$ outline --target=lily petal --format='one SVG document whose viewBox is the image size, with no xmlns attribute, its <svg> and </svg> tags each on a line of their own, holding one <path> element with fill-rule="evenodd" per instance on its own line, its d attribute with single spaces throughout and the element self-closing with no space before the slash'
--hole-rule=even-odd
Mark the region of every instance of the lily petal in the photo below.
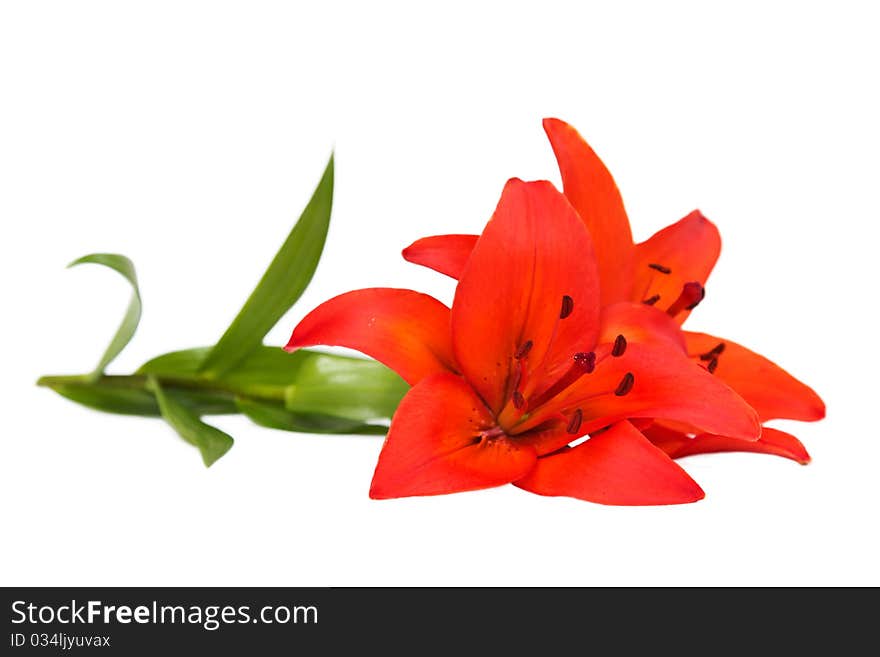
<svg viewBox="0 0 880 657">
<path fill-rule="evenodd" d="M 601 309 L 599 343 L 613 343 L 617 335 L 622 335 L 628 343 L 644 343 L 670 345 L 686 353 L 685 342 L 678 324 L 664 312 L 654 307 L 640 303 L 620 302 Z"/>
<path fill-rule="evenodd" d="M 654 444 L 674 459 L 700 454 L 722 452 L 746 452 L 776 455 L 793 460 L 805 466 L 812 459 L 803 445 L 794 435 L 764 426 L 760 440 L 754 441 L 745 441 L 727 437 L 709 434 L 701 434 L 691 437 L 681 432 L 665 426 L 661 423 L 654 423 L 641 431 Z"/>
<path fill-rule="evenodd" d="M 516 486 L 537 494 L 552 496 L 567 496 L 607 505 L 658 505 L 688 503 L 702 499 L 705 493 L 692 478 L 660 449 L 656 447 L 628 422 L 619 422 L 575 447 L 540 458 L 526 477 L 516 482 Z"/>
<path fill-rule="evenodd" d="M 639 302 L 656 297 L 655 307 L 665 311 L 674 303 L 681 293 L 684 285 L 689 282 L 697 282 L 704 285 L 720 254 L 721 240 L 717 228 L 696 209 L 679 221 L 655 233 L 651 238 L 635 246 L 634 300 Z M 674 317 L 680 325 L 688 315 L 689 311 L 683 310 Z"/>
<path fill-rule="evenodd" d="M 594 345 L 599 326 L 598 279 L 592 243 L 588 232 L 565 197 L 546 181 L 526 183 L 516 178 L 507 183 L 495 212 L 478 241 L 458 284 L 452 309 L 453 348 L 461 371 L 494 412 L 499 412 L 511 395 L 508 386 L 518 353 L 529 352 L 523 360 L 529 377 L 537 372 L 552 373 L 569 366 L 574 352 L 587 351 Z"/>
<path fill-rule="evenodd" d="M 466 235 L 452 234 L 426 237 L 418 240 L 403 250 L 402 254 L 405 260 L 427 267 L 457 280 L 459 279 L 479 237 L 478 235 Z"/>
<path fill-rule="evenodd" d="M 745 440 L 757 440 L 761 432 L 761 426 L 756 413 L 743 398 L 727 385 L 675 349 L 666 346 L 632 343 L 621 357 L 602 356 L 593 373 L 584 376 L 567 390 L 516 426 L 511 428 L 511 433 L 519 433 L 540 426 L 550 416 L 569 414 L 579 407 L 582 413 L 581 433 L 589 433 L 613 422 L 630 418 L 656 418 L 673 420 L 696 426 L 703 432 L 725 435 Z M 631 388 L 622 395 L 617 393 L 628 373 L 633 375 Z"/>
<path fill-rule="evenodd" d="M 444 373 L 425 378 L 407 393 L 396 412 L 377 464 L 369 495 L 375 499 L 451 493 L 499 486 L 521 478 L 534 466 L 536 458 L 534 449 L 502 436 L 480 438 L 480 432 L 490 430 L 494 422 L 489 410 L 460 376 Z"/>
<path fill-rule="evenodd" d="M 619 191 L 610 173 L 598 156 L 574 128 L 561 120 L 549 118 L 543 120 L 543 126 L 556 156 L 562 178 L 564 193 L 585 223 L 595 243 L 597 261 L 602 282 L 601 305 L 605 306 L 618 301 L 629 300 L 632 287 L 632 236 L 629 223 Z"/>
<path fill-rule="evenodd" d="M 811 421 L 819 420 L 825 416 L 825 405 L 815 391 L 766 358 L 732 341 L 702 333 L 684 332 L 688 352 L 694 359 L 703 356 L 702 362 L 711 364 L 710 352 L 720 349 L 715 361 L 714 374 L 739 393 L 758 413 L 762 421 L 777 418 Z"/>
<path fill-rule="evenodd" d="M 450 310 L 431 296 L 404 289 L 373 288 L 349 292 L 330 299 L 313 310 L 297 325 L 285 349 L 289 351 L 313 345 L 329 345 L 347 347 L 360 351 L 378 360 L 394 370 L 409 383 L 414 384 L 433 373 L 455 371 L 449 324 Z"/>
</svg>

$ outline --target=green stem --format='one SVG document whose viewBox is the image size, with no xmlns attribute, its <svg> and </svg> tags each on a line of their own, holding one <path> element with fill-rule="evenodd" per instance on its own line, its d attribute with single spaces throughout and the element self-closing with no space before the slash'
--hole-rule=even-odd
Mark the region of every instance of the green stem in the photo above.
<svg viewBox="0 0 880 657">
<path fill-rule="evenodd" d="M 152 392 L 147 379 L 152 378 L 159 382 L 162 387 L 211 393 L 229 398 L 244 397 L 259 401 L 285 402 L 285 388 L 273 385 L 255 385 L 239 386 L 203 377 L 172 377 L 152 374 L 148 375 L 103 375 L 96 380 L 90 379 L 89 375 L 71 375 L 43 376 L 37 381 L 37 385 L 52 388 L 63 386 L 84 386 L 134 390 Z"/>
<path fill-rule="evenodd" d="M 126 376 L 112 375 L 103 375 L 96 379 L 86 375 L 43 376 L 37 381 L 37 385 L 50 388 L 69 399 L 96 409 L 110 412 L 134 415 L 157 416 L 160 412 L 149 378 L 157 381 L 163 389 L 179 391 L 188 405 L 198 412 L 214 414 L 237 413 L 237 400 L 277 404 L 284 405 L 286 387 L 275 385 L 263 385 L 250 383 L 246 385 L 208 379 L 199 375 L 187 376 L 172 376 L 157 374 L 145 375 L 135 374 Z"/>
</svg>

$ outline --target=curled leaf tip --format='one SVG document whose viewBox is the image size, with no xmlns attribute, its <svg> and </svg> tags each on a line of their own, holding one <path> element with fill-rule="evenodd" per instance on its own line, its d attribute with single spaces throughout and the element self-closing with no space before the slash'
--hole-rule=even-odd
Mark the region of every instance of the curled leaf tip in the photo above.
<svg viewBox="0 0 880 657">
<path fill-rule="evenodd" d="M 91 380 L 96 380 L 103 374 L 105 369 L 118 355 L 125 347 L 133 337 L 139 323 L 142 311 L 142 303 L 138 285 L 136 271 L 134 265 L 130 259 L 123 255 L 110 253 L 94 253 L 78 258 L 69 264 L 68 268 L 82 264 L 98 264 L 114 270 L 124 277 L 132 287 L 132 295 L 122 321 L 116 333 L 93 371 L 87 376 Z"/>
</svg>

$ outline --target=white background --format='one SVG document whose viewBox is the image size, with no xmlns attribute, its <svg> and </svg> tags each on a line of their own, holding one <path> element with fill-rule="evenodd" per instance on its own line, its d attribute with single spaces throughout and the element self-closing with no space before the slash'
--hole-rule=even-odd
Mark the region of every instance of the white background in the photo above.
<svg viewBox="0 0 880 657">
<path fill-rule="evenodd" d="M 365 3 L 5 2 L 0 11 L 0 207 L 3 229 L 2 410 L 0 583 L 8 585 L 878 585 L 876 378 L 877 231 L 880 136 L 877 64 L 880 59 L 873 3 L 551 3 Z M 334 147 L 337 159 L 336 200 L 327 249 L 312 286 L 270 335 L 270 343 L 282 344 L 301 315 L 334 293 L 375 284 L 411 287 L 451 299 L 452 282 L 401 261 L 399 249 L 423 234 L 479 231 L 508 177 L 559 179 L 540 121 L 554 115 L 574 124 L 601 154 L 618 181 L 639 240 L 698 207 L 720 227 L 725 245 L 705 302 L 687 325 L 746 343 L 814 386 L 828 404 L 828 419 L 817 424 L 777 424 L 800 435 L 815 459 L 807 468 L 769 455 L 711 455 L 681 462 L 708 493 L 705 501 L 680 507 L 618 508 L 531 495 L 510 487 L 449 496 L 376 502 L 366 496 L 382 438 L 297 435 L 258 428 L 238 417 L 216 420 L 237 439 L 234 449 L 211 469 L 161 421 L 94 413 L 33 385 L 39 374 L 85 372 L 93 367 L 122 315 L 130 291 L 119 276 L 97 267 L 63 268 L 73 258 L 96 250 L 127 253 L 138 267 L 145 304 L 140 332 L 110 370 L 122 374 L 162 351 L 212 343 L 231 319 L 299 214 Z"/>
</svg>

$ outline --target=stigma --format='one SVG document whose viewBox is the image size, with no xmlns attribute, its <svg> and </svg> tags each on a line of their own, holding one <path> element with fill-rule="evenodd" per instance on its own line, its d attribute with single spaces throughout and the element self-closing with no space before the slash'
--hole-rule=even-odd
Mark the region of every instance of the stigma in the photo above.
<svg viewBox="0 0 880 657">
<path fill-rule="evenodd" d="M 666 312 L 670 317 L 674 317 L 684 310 L 689 311 L 694 309 L 702 300 L 705 296 L 705 288 L 698 282 L 688 282 L 683 285 L 682 290 L 678 298 L 669 307 Z"/>
</svg>

